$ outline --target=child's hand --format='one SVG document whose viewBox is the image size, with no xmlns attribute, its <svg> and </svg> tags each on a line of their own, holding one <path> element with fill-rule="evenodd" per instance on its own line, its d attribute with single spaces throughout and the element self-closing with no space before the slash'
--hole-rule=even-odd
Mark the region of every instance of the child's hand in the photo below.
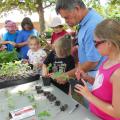
<svg viewBox="0 0 120 120">
<path fill-rule="evenodd" d="M 48 76 L 52 78 L 52 77 L 54 73 L 49 73 Z"/>
<path fill-rule="evenodd" d="M 26 59 L 23 59 L 21 62 L 24 64 L 26 64 L 30 62 Z"/>
<path fill-rule="evenodd" d="M 56 77 L 56 81 L 58 84 L 62 84 L 63 85 L 67 83 L 68 82 L 62 79 L 63 78 L 58 77 L 57 79 Z"/>
<path fill-rule="evenodd" d="M 77 80 L 84 79 L 85 81 L 89 81 L 91 78 L 91 76 L 90 76 L 82 70 L 81 71 L 78 67 L 77 70 L 75 74 L 77 79 Z"/>
<path fill-rule="evenodd" d="M 85 74 L 83 70 L 80 70 L 79 67 L 78 67 L 75 73 L 77 80 L 80 80 L 84 74 Z"/>
<path fill-rule="evenodd" d="M 45 72 L 41 75 L 44 77 L 51 77 L 51 74 L 47 72 Z"/>
<path fill-rule="evenodd" d="M 56 73 L 52 73 L 51 72 L 50 77 L 55 80 L 58 84 L 66 84 L 67 82 L 68 77 L 67 76 L 65 73 L 60 73 L 62 72 L 58 73 L 60 72 Z"/>
<path fill-rule="evenodd" d="M 79 94 L 80 94 L 86 98 L 87 100 L 91 100 L 90 99 L 92 95 L 93 94 L 89 91 L 85 81 L 82 79 L 82 83 L 83 82 L 85 86 L 83 86 L 78 84 L 75 86 L 75 90 L 74 91 L 78 93 Z"/>
</svg>

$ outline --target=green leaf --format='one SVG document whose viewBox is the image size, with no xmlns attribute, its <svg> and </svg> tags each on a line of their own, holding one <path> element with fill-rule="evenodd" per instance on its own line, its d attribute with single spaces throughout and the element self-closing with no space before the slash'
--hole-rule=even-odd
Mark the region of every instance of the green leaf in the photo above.
<svg viewBox="0 0 120 120">
<path fill-rule="evenodd" d="M 34 102 L 35 100 L 34 95 L 31 95 L 27 96 L 30 102 Z"/>
<path fill-rule="evenodd" d="M 0 64 L 3 63 L 14 62 L 12 61 L 18 60 L 18 52 L 17 54 L 16 50 L 11 51 L 13 52 L 4 51 L 0 52 Z"/>
<path fill-rule="evenodd" d="M 21 96 L 25 96 L 26 95 L 26 91 L 18 91 L 18 94 Z"/>
<path fill-rule="evenodd" d="M 44 111 L 39 113 L 38 112 L 38 117 L 47 117 L 51 116 L 49 112 L 48 111 Z"/>
</svg>

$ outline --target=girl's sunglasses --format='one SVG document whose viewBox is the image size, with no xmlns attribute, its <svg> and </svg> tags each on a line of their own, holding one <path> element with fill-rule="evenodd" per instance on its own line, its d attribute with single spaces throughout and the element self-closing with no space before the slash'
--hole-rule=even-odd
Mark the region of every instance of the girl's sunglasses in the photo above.
<svg viewBox="0 0 120 120">
<path fill-rule="evenodd" d="M 94 39 L 95 47 L 97 47 L 102 44 L 106 42 L 107 41 L 95 41 Z"/>
</svg>

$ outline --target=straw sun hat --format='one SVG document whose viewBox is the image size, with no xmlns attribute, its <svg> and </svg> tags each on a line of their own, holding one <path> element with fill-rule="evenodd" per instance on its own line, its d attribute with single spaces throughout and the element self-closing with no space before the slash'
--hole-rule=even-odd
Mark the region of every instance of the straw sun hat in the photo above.
<svg viewBox="0 0 120 120">
<path fill-rule="evenodd" d="M 64 25 L 63 24 L 60 18 L 58 17 L 54 17 L 51 22 L 49 26 L 52 28 L 56 27 L 60 25 Z"/>
</svg>

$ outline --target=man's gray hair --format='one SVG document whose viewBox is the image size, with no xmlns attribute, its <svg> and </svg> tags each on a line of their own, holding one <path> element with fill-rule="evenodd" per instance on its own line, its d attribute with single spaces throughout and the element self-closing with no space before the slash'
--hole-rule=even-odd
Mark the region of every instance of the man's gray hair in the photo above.
<svg viewBox="0 0 120 120">
<path fill-rule="evenodd" d="M 86 8 L 86 6 L 82 0 L 57 0 L 56 3 L 56 9 L 57 15 L 59 13 L 60 9 L 70 10 L 74 9 L 78 4 L 81 8 Z"/>
</svg>

